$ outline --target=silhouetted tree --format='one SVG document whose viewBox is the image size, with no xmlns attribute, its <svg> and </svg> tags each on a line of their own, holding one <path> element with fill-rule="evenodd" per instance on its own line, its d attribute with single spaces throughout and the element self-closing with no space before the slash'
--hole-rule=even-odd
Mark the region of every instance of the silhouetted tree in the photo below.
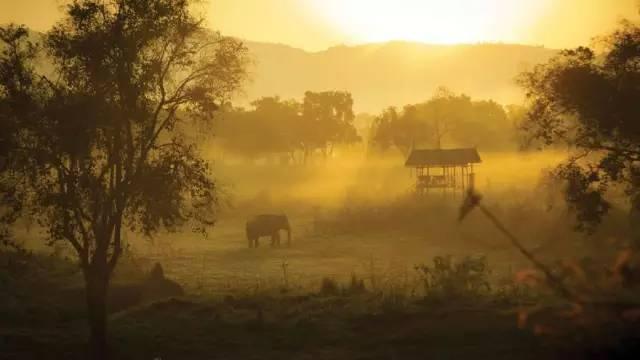
<svg viewBox="0 0 640 360">
<path fill-rule="evenodd" d="M 106 299 L 111 276 L 123 250 L 121 235 L 123 226 L 148 236 L 163 227 L 171 231 L 191 221 L 198 230 L 213 224 L 216 218 L 217 192 L 207 164 L 199 155 L 196 146 L 181 132 L 187 121 L 210 121 L 221 102 L 239 87 L 244 77 L 245 48 L 239 41 L 206 32 L 201 21 L 190 14 L 190 0 L 76 0 L 67 6 L 65 18 L 50 30 L 41 45 L 28 43 L 26 29 L 10 26 L 0 29 L 0 38 L 5 45 L 0 58 L 0 144 L 3 150 L 0 167 L 2 197 L 14 199 L 16 213 L 23 210 L 32 214 L 47 231 L 49 242 L 66 241 L 75 249 L 85 279 L 93 360 L 107 357 Z M 51 78 L 39 73 L 34 66 L 42 48 L 54 65 L 56 74 Z"/>
<path fill-rule="evenodd" d="M 431 146 L 432 134 L 429 128 L 429 125 L 420 110 L 420 104 L 416 105 L 408 105 L 404 106 L 401 116 L 394 122 L 390 125 L 391 134 L 395 147 L 401 151 L 403 155 L 407 156 L 413 147 L 428 144 Z"/>
<path fill-rule="evenodd" d="M 302 146 L 305 158 L 313 151 L 317 149 L 321 150 L 325 156 L 331 155 L 336 144 L 347 144 L 361 141 L 353 124 L 355 117 L 353 110 L 353 100 L 351 94 L 347 92 L 332 91 L 322 92 L 315 92 L 307 91 L 304 96 L 302 118 L 304 125 L 302 125 L 304 132 L 302 136 Z"/>
<path fill-rule="evenodd" d="M 394 144 L 394 138 L 393 127 L 398 121 L 399 115 L 397 109 L 394 107 L 389 107 L 382 112 L 379 116 L 375 117 L 371 125 L 370 136 L 369 142 L 372 148 L 383 152 L 389 150 Z"/>
<path fill-rule="evenodd" d="M 451 131 L 452 123 L 458 119 L 460 107 L 452 106 L 448 106 L 450 102 L 458 100 L 469 100 L 469 98 L 464 96 L 458 98 L 448 89 L 444 87 L 439 87 L 433 97 L 423 108 L 424 112 L 428 114 L 426 117 L 432 132 L 436 149 L 440 149 L 442 146 L 442 141 L 445 135 L 449 134 Z"/>
<path fill-rule="evenodd" d="M 300 142 L 299 138 L 301 132 L 299 128 L 299 118 L 301 115 L 301 104 L 293 100 L 282 101 L 277 97 L 264 97 L 251 103 L 255 108 L 256 117 L 261 121 L 270 123 L 272 130 L 267 135 L 271 143 L 270 152 L 283 153 L 289 153 L 293 161 L 295 152 Z"/>
<path fill-rule="evenodd" d="M 466 146 L 477 146 L 483 149 L 492 150 L 512 150 L 516 148 L 517 139 L 514 119 L 509 117 L 508 108 L 506 109 L 500 104 L 492 100 L 470 100 L 470 106 L 452 125 L 452 130 L 449 136 L 452 142 Z"/>
<path fill-rule="evenodd" d="M 295 154 L 300 153 L 303 162 L 316 151 L 320 151 L 327 156 L 333 152 L 334 145 L 343 144 L 350 144 L 361 140 L 354 125 L 353 102 L 349 93 L 337 92 L 328 92 L 318 93 L 306 92 L 304 104 L 291 100 L 282 100 L 278 97 L 264 97 L 251 103 L 253 109 L 232 108 L 226 109 L 224 119 L 219 125 L 217 133 L 223 147 L 235 153 L 248 157 L 266 156 L 276 154 L 288 154 L 291 160 L 295 160 Z"/>
<path fill-rule="evenodd" d="M 513 141 L 518 143 L 520 149 L 522 150 L 527 148 L 531 146 L 531 143 L 527 143 L 527 139 L 524 139 L 521 135 L 518 130 L 521 129 L 523 123 L 526 121 L 527 117 L 528 109 L 523 105 L 518 105 L 513 104 L 506 106 L 506 110 L 507 120 L 514 129 L 516 130 L 513 135 Z"/>
<path fill-rule="evenodd" d="M 585 47 L 562 51 L 560 55 L 522 75 L 519 81 L 527 93 L 530 109 L 525 120 L 521 126 L 530 140 L 541 141 L 547 145 L 566 144 L 578 153 L 557 169 L 556 176 L 567 181 L 566 198 L 576 212 L 580 228 L 593 229 L 610 207 L 605 197 L 606 193 L 621 185 L 632 205 L 632 211 L 640 209 L 640 79 L 640 26 L 625 21 L 615 32 L 603 39 L 604 51 L 598 55 L 592 49 Z"/>
<path fill-rule="evenodd" d="M 300 128 L 299 130 L 301 106 L 298 102 L 292 100 L 284 101 L 277 97 L 264 97 L 251 103 L 253 109 L 236 108 L 230 107 L 225 110 L 221 120 L 217 125 L 216 134 L 219 144 L 227 151 L 249 158 L 282 154 L 288 154 L 291 160 L 295 159 L 295 153 L 299 146 Z"/>
<path fill-rule="evenodd" d="M 370 138 L 371 147 L 383 150 L 389 149 L 392 145 L 406 156 L 414 146 L 427 146 L 433 148 L 441 148 L 445 140 L 456 145 L 467 146 L 479 146 L 485 149 L 503 149 L 512 147 L 515 142 L 515 128 L 501 105 L 493 101 L 474 101 L 466 95 L 457 95 L 444 88 L 440 88 L 431 99 L 423 103 L 411 105 L 406 105 L 399 114 L 394 108 L 385 110 L 373 123 Z"/>
</svg>

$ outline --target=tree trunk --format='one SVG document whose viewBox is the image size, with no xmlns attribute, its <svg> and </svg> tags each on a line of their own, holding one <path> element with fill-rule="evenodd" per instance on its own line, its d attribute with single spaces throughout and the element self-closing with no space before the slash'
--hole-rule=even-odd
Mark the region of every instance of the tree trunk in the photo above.
<svg viewBox="0 0 640 360">
<path fill-rule="evenodd" d="M 86 296 L 88 315 L 89 329 L 90 327 L 89 352 L 90 358 L 96 360 L 104 360 L 109 358 L 108 354 L 107 333 L 107 293 L 109 278 L 106 262 L 103 264 L 92 264 L 86 273 L 85 277 L 86 287 Z"/>
</svg>

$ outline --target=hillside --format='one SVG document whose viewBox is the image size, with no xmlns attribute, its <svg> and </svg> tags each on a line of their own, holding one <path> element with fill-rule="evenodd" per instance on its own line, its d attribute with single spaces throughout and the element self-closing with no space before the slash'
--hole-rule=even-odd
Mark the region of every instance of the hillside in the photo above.
<svg viewBox="0 0 640 360">
<path fill-rule="evenodd" d="M 505 104 L 522 102 L 522 92 L 515 83 L 515 77 L 521 72 L 549 59 L 557 51 L 541 47 L 509 44 L 433 45 L 411 42 L 393 42 L 352 46 L 336 46 L 320 52 L 310 52 L 280 44 L 245 41 L 251 55 L 250 79 L 243 92 L 234 101 L 238 104 L 245 105 L 256 98 L 277 95 L 283 98 L 302 98 L 305 91 L 346 90 L 353 94 L 356 112 L 378 113 L 385 107 L 421 102 L 429 98 L 437 87 L 445 86 L 458 93 L 462 92 L 478 99 L 490 98 Z M 43 34 L 34 31 L 32 38 L 37 41 Z M 47 70 L 49 66 L 46 61 L 41 65 Z"/>
<path fill-rule="evenodd" d="M 252 55 L 251 82 L 246 88 L 245 93 L 237 102 L 245 102 L 262 96 L 279 95 L 285 98 L 300 98 L 306 90 L 318 91 L 331 89 L 351 91 L 354 95 L 356 111 L 376 113 L 387 106 L 419 102 L 427 99 L 438 86 L 445 86 L 456 92 L 464 92 L 475 98 L 491 98 L 503 103 L 515 103 L 521 101 L 522 95 L 514 81 L 518 73 L 550 58 L 556 51 L 540 47 L 498 44 L 458 45 L 430 45 L 406 42 L 395 42 L 354 46 L 337 46 L 324 51 L 312 53 L 284 45 L 252 42 L 248 41 L 247 45 Z"/>
</svg>

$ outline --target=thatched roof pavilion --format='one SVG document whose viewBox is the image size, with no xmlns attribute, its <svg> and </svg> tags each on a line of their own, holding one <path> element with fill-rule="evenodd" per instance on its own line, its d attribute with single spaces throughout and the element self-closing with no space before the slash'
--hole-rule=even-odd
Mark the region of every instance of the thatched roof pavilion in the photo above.
<svg viewBox="0 0 640 360">
<path fill-rule="evenodd" d="M 458 148 L 456 149 L 414 149 L 410 154 L 405 163 L 405 167 L 416 169 L 416 191 L 419 193 L 425 193 L 434 188 L 439 188 L 446 192 L 449 189 L 454 191 L 461 190 L 463 191 L 474 186 L 475 176 L 473 165 L 483 162 L 476 148 Z"/>
</svg>

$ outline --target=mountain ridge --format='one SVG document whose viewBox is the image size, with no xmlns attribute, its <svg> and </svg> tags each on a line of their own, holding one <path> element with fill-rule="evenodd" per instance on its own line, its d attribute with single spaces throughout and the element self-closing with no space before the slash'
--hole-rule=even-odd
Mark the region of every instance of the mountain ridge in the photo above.
<svg viewBox="0 0 640 360">
<path fill-rule="evenodd" d="M 475 98 L 489 98 L 505 104 L 522 102 L 523 95 L 514 80 L 519 73 L 551 58 L 558 50 L 537 46 L 514 44 L 490 43 L 441 45 L 404 41 L 351 45 L 337 45 L 322 51 L 312 52 L 286 45 L 243 40 L 250 52 L 253 62 L 250 72 L 251 81 L 247 84 L 244 96 L 238 98 L 238 102 L 244 104 L 259 97 L 276 95 L 286 98 L 301 98 L 305 91 L 343 90 L 352 92 L 354 99 L 354 108 L 360 112 L 376 113 L 388 106 L 398 106 L 427 100 L 436 88 L 444 86 L 457 93 L 464 93 Z"/>
<path fill-rule="evenodd" d="M 402 106 L 427 100 L 439 86 L 444 86 L 457 93 L 464 93 L 476 99 L 492 99 L 503 104 L 521 103 L 524 99 L 523 93 L 514 81 L 518 74 L 554 56 L 558 50 L 533 45 L 493 43 L 463 44 L 430 44 L 407 41 L 395 41 L 354 45 L 336 45 L 321 51 L 309 51 L 284 44 L 238 39 L 244 42 L 249 50 L 252 63 L 249 67 L 249 79 L 242 92 L 232 100 L 237 105 L 246 106 L 253 100 L 266 96 L 279 96 L 286 99 L 302 99 L 305 91 L 319 91 L 336 90 L 349 91 L 353 94 L 355 111 L 376 114 L 388 106 Z M 43 35 L 39 32 L 31 30 L 31 36 L 37 39 Z"/>
</svg>

